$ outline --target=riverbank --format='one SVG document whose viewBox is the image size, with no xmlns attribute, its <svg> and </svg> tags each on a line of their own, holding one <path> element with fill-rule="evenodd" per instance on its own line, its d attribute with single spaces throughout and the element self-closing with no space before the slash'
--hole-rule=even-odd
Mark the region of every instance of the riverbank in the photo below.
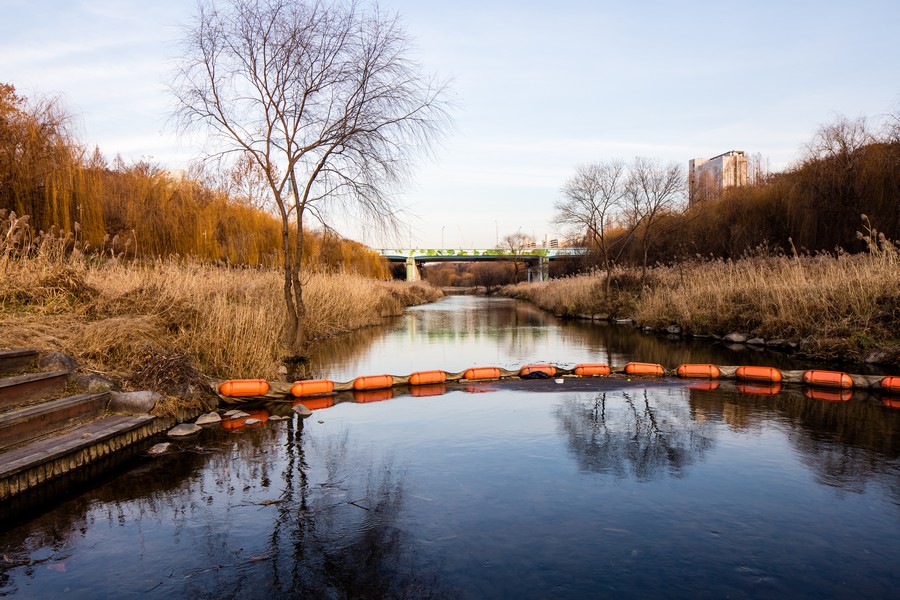
<svg viewBox="0 0 900 600">
<path fill-rule="evenodd" d="M 129 387 L 154 389 L 166 393 L 208 377 L 231 378 L 250 377 L 272 379 L 283 377 L 285 350 L 279 342 L 284 320 L 282 275 L 278 270 L 230 268 L 190 261 L 167 260 L 142 264 L 39 249 L 26 259 L 0 253 L 0 348 L 30 346 L 42 352 L 61 351 L 77 359 L 83 369 L 108 374 Z M 305 276 L 306 332 L 312 343 L 381 322 L 386 317 L 400 314 L 408 306 L 433 301 L 442 295 L 439 289 L 423 283 L 376 280 L 352 274 L 317 273 Z"/>
<path fill-rule="evenodd" d="M 604 274 L 598 273 L 529 284 L 525 283 L 503 288 L 501 294 L 527 301 L 563 317 L 630 318 L 640 327 L 683 335 L 724 336 L 734 333 L 775 346 L 783 345 L 806 357 L 842 363 L 870 363 L 900 367 L 900 252 L 887 242 L 868 254 L 854 255 L 790 257 L 784 256 L 757 256 L 734 261 L 693 261 L 651 269 L 642 289 L 638 271 L 619 269 L 614 275 L 609 298 L 605 296 Z"/>
</svg>

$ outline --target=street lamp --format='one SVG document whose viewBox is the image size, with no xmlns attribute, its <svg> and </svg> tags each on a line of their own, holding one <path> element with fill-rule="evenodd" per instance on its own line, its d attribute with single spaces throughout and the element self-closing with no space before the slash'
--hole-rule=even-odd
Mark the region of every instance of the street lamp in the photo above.
<svg viewBox="0 0 900 600">
<path fill-rule="evenodd" d="M 496 239 L 496 244 L 498 248 L 499 246 L 499 227 L 497 219 L 496 221 L 495 219 Z"/>
<path fill-rule="evenodd" d="M 442 241 L 441 248 L 443 251 L 444 247 L 444 233 L 445 225 L 442 225 Z"/>
</svg>

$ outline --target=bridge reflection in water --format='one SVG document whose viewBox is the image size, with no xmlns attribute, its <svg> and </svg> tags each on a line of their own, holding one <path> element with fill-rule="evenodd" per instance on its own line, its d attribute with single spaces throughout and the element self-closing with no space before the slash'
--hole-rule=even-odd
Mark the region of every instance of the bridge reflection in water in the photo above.
<svg viewBox="0 0 900 600">
<path fill-rule="evenodd" d="M 514 261 L 525 262 L 527 266 L 528 281 L 541 281 L 549 279 L 549 261 L 586 254 L 587 248 L 569 247 L 565 248 L 526 248 L 519 250 L 513 250 L 496 248 L 490 249 L 377 249 L 373 250 L 392 262 L 405 262 L 407 269 L 407 281 L 420 281 L 419 265 L 428 262 L 466 262 L 489 261 Z"/>
</svg>

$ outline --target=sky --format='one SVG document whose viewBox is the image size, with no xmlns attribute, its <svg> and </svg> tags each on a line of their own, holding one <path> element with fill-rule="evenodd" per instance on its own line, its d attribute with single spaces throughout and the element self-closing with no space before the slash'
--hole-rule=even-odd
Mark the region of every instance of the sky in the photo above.
<svg viewBox="0 0 900 600">
<path fill-rule="evenodd" d="M 562 186 L 580 164 L 614 158 L 648 157 L 682 163 L 735 149 L 761 154 L 774 172 L 798 162 L 818 127 L 840 116 L 865 117 L 874 125 L 887 114 L 900 114 L 900 0 L 711 2 L 607 1 L 382 0 L 379 7 L 398 14 L 415 44 L 413 54 L 428 72 L 450 80 L 455 104 L 452 131 L 432 156 L 421 158 L 408 187 L 396 191 L 396 201 L 406 209 L 400 235 L 390 238 L 348 218 L 332 224 L 341 233 L 375 247 L 488 248 L 508 234 L 521 231 L 540 240 L 562 236 L 550 223 Z M 199 150 L 177 136 L 166 122 L 174 104 L 167 88 L 177 61 L 177 39 L 195 16 L 192 0 L 0 0 L 0 82 L 13 84 L 27 98 L 57 94 L 75 119 L 77 138 L 87 147 L 97 146 L 109 160 L 120 154 L 127 162 L 146 160 L 179 171 L 199 156 Z"/>
</svg>

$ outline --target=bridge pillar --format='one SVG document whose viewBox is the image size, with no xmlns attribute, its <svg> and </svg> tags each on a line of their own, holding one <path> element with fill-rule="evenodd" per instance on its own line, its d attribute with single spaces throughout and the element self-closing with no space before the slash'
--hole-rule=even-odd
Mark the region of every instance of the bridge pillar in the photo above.
<svg viewBox="0 0 900 600">
<path fill-rule="evenodd" d="M 549 274 L 549 259 L 543 256 L 539 258 L 538 264 L 539 268 L 538 281 L 547 281 L 550 279 Z"/>
<path fill-rule="evenodd" d="M 406 280 L 412 282 L 417 281 L 421 281 L 421 276 L 415 260 L 415 259 L 409 256 L 406 260 Z"/>
</svg>

